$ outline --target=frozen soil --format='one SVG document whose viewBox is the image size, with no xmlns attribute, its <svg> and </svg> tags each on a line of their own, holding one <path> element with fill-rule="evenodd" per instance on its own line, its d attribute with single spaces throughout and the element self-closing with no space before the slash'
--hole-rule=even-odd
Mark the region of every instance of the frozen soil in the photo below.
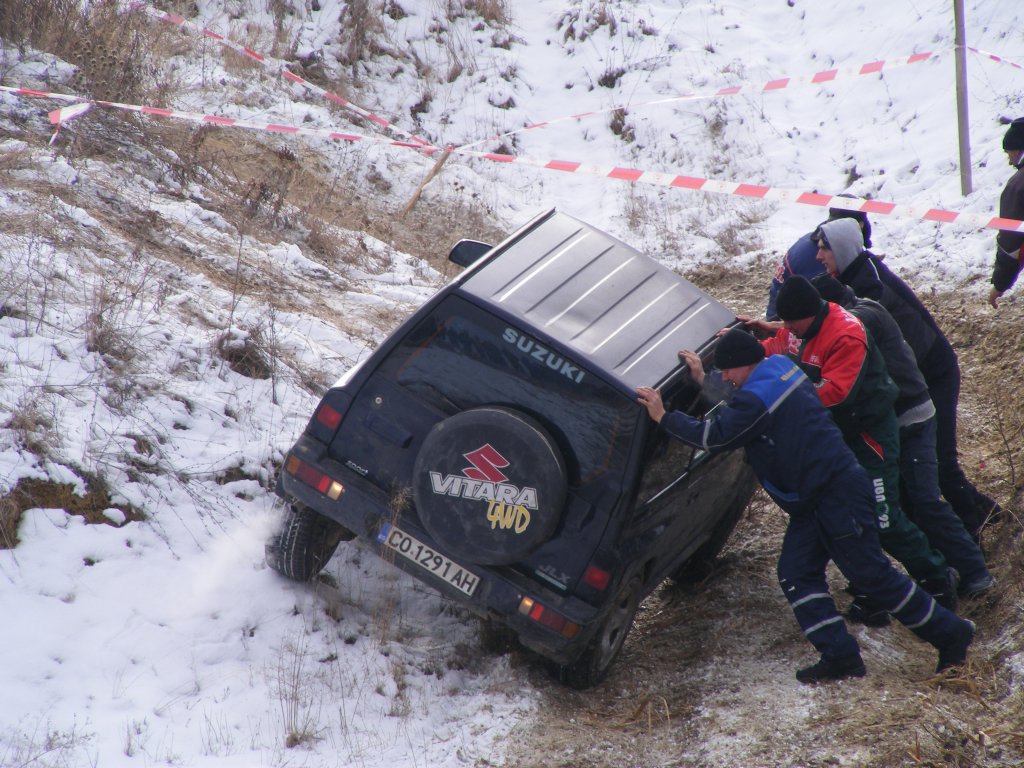
<svg viewBox="0 0 1024 768">
<path fill-rule="evenodd" d="M 960 612 L 978 623 L 978 633 L 967 669 L 949 678 L 934 676 L 935 651 L 898 624 L 878 629 L 851 626 L 863 649 L 868 677 L 820 687 L 801 686 L 794 678 L 795 669 L 815 660 L 778 587 L 774 568 L 786 516 L 760 492 L 753 500 L 712 575 L 696 587 L 665 584 L 644 602 L 621 657 L 605 683 L 583 693 L 556 684 L 534 665 L 524 665 L 529 683 L 543 693 L 537 720 L 518 728 L 509 745 L 505 768 L 724 766 L 1018 766 L 1024 763 L 1024 632 L 1022 625 L 1021 479 L 1022 426 L 1022 321 L 1024 298 L 1010 299 L 996 312 L 979 299 L 954 291 L 923 297 L 958 350 L 963 374 L 959 447 L 967 474 L 1012 511 L 1007 519 L 989 528 L 983 541 L 998 587 L 993 595 L 963 604 Z M 769 267 L 763 262 L 742 271 L 718 270 L 689 277 L 740 312 L 761 313 Z M 843 578 L 834 570 L 829 574 L 839 608 L 847 604 Z"/>
</svg>

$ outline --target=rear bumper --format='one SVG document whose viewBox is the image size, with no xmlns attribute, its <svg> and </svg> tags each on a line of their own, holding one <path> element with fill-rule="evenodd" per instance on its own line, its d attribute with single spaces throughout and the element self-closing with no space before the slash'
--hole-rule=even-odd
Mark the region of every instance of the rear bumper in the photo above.
<svg viewBox="0 0 1024 768">
<path fill-rule="evenodd" d="M 352 532 L 384 560 L 408 573 L 478 615 L 504 624 L 516 632 L 522 644 L 556 663 L 568 664 L 579 656 L 600 624 L 604 610 L 573 596 L 560 594 L 532 580 L 510 567 L 486 566 L 464 562 L 444 551 L 415 520 L 393 513 L 393 499 L 357 473 L 326 456 L 324 444 L 304 435 L 293 447 L 291 453 L 307 464 L 315 467 L 343 485 L 345 489 L 335 501 L 284 471 L 279 474 L 276 493 L 287 501 L 300 503 L 335 521 Z M 468 596 L 436 575 L 404 557 L 398 556 L 379 541 L 379 534 L 389 522 L 453 560 L 480 580 L 472 596 Z M 581 627 L 576 635 L 570 639 L 518 612 L 523 598 L 528 596 Z"/>
</svg>

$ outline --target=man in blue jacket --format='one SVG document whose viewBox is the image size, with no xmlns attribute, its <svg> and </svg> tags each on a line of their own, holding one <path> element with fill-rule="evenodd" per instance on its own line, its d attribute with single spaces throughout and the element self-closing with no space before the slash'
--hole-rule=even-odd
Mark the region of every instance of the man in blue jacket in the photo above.
<svg viewBox="0 0 1024 768">
<path fill-rule="evenodd" d="M 832 559 L 845 576 L 916 634 L 939 650 L 937 672 L 962 664 L 974 635 L 974 624 L 939 606 L 928 593 L 892 566 L 878 542 L 872 486 L 804 372 L 784 355 L 764 356 L 764 348 L 747 332 L 733 328 L 720 340 L 715 353 L 715 366 L 722 370 L 722 379 L 737 389 L 728 403 L 707 420 L 696 419 L 681 411 L 666 412 L 659 393 L 650 387 L 638 387 L 636 396 L 651 417 L 672 436 L 688 444 L 714 452 L 743 447 L 748 460 L 766 491 L 790 516 L 778 563 L 779 582 L 806 637 L 820 653 L 820 661 L 795 673 L 800 683 L 815 683 L 864 676 L 865 669 L 857 642 L 850 634 L 831 597 L 826 578 L 826 564 Z M 698 355 L 685 350 L 680 353 L 697 383 L 703 384 L 704 372 Z"/>
</svg>

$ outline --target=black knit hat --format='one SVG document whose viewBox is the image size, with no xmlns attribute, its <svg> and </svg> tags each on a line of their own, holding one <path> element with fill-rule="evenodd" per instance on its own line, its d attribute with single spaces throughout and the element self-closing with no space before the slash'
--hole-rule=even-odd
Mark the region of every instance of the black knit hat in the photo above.
<svg viewBox="0 0 1024 768">
<path fill-rule="evenodd" d="M 751 334 L 739 328 L 732 328 L 720 339 L 714 353 L 714 363 L 717 368 L 723 370 L 751 365 L 760 362 L 765 356 L 764 348 Z"/>
<path fill-rule="evenodd" d="M 1002 142 L 1003 149 L 1009 151 L 1024 150 L 1024 118 L 1017 118 L 1011 122 Z"/>
<path fill-rule="evenodd" d="M 820 295 L 811 282 L 801 275 L 795 275 L 788 278 L 777 292 L 776 311 L 780 319 L 784 321 L 799 320 L 815 316 L 823 304 Z"/>
<path fill-rule="evenodd" d="M 849 303 L 856 297 L 851 289 L 834 277 L 826 273 L 822 273 L 812 278 L 811 282 L 823 300 L 835 303 L 845 307 Z"/>
</svg>

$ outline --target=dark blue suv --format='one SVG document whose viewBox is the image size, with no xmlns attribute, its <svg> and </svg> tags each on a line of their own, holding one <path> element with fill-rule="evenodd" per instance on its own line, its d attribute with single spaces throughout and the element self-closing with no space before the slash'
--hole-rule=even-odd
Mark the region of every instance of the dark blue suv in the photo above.
<svg viewBox="0 0 1024 768">
<path fill-rule="evenodd" d="M 495 247 L 465 240 L 454 248 L 450 258 L 468 269 L 438 292 L 324 396 L 304 432 L 287 455 L 276 490 L 287 506 L 283 526 L 267 545 L 267 563 L 290 579 L 309 580 L 327 563 L 340 541 L 358 537 L 384 558 L 480 615 L 514 631 L 522 644 L 554 662 L 564 683 L 583 689 L 602 680 L 622 647 L 640 601 L 667 577 L 684 579 L 703 572 L 730 535 L 756 485 L 740 453 L 713 456 L 668 438 L 635 401 L 637 385 L 658 386 L 668 407 L 702 415 L 708 403 L 676 355 L 682 347 L 699 351 L 708 368 L 719 330 L 735 321 L 734 313 L 682 278 L 629 246 L 568 215 L 550 210 Z"/>
</svg>

